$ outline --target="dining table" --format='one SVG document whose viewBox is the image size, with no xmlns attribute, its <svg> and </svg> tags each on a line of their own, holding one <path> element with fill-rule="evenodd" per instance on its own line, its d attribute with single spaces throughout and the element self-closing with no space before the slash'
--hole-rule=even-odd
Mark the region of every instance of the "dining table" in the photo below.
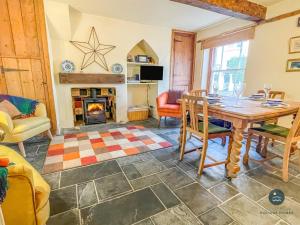
<svg viewBox="0 0 300 225">
<path fill-rule="evenodd" d="M 300 102 L 292 101 L 285 101 L 283 107 L 268 107 L 264 106 L 263 101 L 253 100 L 249 98 L 242 98 L 237 101 L 236 98 L 228 97 L 223 97 L 220 104 L 216 105 L 212 104 L 208 106 L 208 112 L 209 116 L 227 121 L 232 123 L 233 141 L 230 157 L 230 161 L 227 165 L 227 179 L 235 178 L 240 170 L 239 162 L 240 162 L 243 137 L 243 133 L 249 124 L 257 122 L 266 121 L 286 116 L 293 115 L 294 119 L 298 111 L 300 106 Z M 185 130 L 183 130 L 183 126 L 181 126 L 180 131 L 180 146 L 182 142 L 182 135 Z M 199 107 L 197 107 L 197 111 L 202 112 L 202 106 L 199 102 Z M 179 99 L 177 103 L 182 104 L 183 99 Z"/>
</svg>

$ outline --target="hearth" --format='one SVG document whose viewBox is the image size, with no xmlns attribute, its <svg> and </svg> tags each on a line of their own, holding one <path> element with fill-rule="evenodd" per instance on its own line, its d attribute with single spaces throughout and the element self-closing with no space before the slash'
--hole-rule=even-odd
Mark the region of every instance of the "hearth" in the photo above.
<svg viewBox="0 0 300 225">
<path fill-rule="evenodd" d="M 84 121 L 86 125 L 102 123 L 106 123 L 106 98 L 86 98 L 83 100 L 84 104 Z"/>
</svg>

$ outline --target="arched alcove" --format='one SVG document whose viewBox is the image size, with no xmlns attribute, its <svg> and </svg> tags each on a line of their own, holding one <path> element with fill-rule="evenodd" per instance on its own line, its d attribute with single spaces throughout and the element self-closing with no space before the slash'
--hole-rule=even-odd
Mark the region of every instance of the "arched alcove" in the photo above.
<svg viewBox="0 0 300 225">
<path fill-rule="evenodd" d="M 150 45 L 143 39 L 134 46 L 130 51 L 127 56 L 127 58 L 130 57 L 134 58 L 137 55 L 146 55 L 150 57 L 151 57 L 152 61 L 150 62 L 154 64 L 159 64 L 159 59 L 157 55 Z"/>
<path fill-rule="evenodd" d="M 158 94 L 158 82 L 156 81 L 145 83 L 147 82 L 141 82 L 138 80 L 136 80 L 136 76 L 140 74 L 140 67 L 146 64 L 151 65 L 159 65 L 159 58 L 153 49 L 144 39 L 140 41 L 128 52 L 127 58 L 132 60 L 128 60 L 127 67 L 127 104 L 129 108 L 134 107 L 135 109 L 140 108 L 149 107 L 152 117 L 156 117 L 156 112 L 155 108 L 156 104 L 156 98 Z M 146 63 L 136 62 L 134 57 L 138 55 L 145 55 L 151 58 L 150 62 Z"/>
</svg>

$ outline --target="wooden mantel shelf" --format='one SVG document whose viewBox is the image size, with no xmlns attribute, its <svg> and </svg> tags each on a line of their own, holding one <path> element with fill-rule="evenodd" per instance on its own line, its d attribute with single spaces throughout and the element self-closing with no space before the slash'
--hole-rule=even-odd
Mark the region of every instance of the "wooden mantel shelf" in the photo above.
<svg viewBox="0 0 300 225">
<path fill-rule="evenodd" d="M 61 85 L 62 84 L 124 84 L 125 82 L 125 75 L 123 74 L 106 74 L 86 73 L 59 73 L 59 77 Z"/>
</svg>

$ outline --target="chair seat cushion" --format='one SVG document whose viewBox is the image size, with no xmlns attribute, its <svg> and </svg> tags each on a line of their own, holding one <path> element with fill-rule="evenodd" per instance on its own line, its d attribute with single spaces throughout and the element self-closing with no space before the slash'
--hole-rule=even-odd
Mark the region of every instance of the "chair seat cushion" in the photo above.
<svg viewBox="0 0 300 225">
<path fill-rule="evenodd" d="M 267 133 L 278 136 L 283 137 L 287 137 L 289 133 L 290 129 L 280 126 L 273 124 L 266 124 L 260 127 L 254 128 L 252 128 L 250 129 L 254 130 Z"/>
<path fill-rule="evenodd" d="M 22 133 L 32 129 L 38 127 L 42 125 L 50 122 L 49 118 L 45 117 L 28 117 L 30 118 L 23 119 L 19 119 L 13 120 L 14 128 L 12 133 L 15 134 Z"/>
<path fill-rule="evenodd" d="M 172 110 L 173 111 L 179 111 L 180 109 L 180 105 L 178 104 L 165 104 L 161 106 L 160 105 L 159 110 L 164 111 Z"/>
<path fill-rule="evenodd" d="M 208 123 L 208 130 L 209 134 L 215 134 L 227 132 L 230 132 L 231 130 L 224 127 L 218 126 L 211 123 Z M 199 122 L 199 130 L 202 134 L 203 132 L 204 124 L 203 122 Z"/>
</svg>

